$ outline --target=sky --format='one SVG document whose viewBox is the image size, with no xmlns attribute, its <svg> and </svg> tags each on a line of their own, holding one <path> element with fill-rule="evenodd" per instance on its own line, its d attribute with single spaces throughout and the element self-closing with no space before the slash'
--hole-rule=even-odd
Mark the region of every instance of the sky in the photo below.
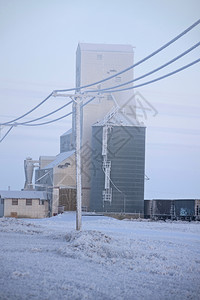
<svg viewBox="0 0 200 300">
<path fill-rule="evenodd" d="M 43 100 L 53 90 L 74 87 L 75 83 L 75 61 L 76 49 L 79 42 L 117 44 L 131 44 L 134 48 L 134 58 L 136 62 L 153 52 L 199 19 L 200 15 L 200 2 L 196 0 L 185 1 L 177 0 L 145 0 L 137 1 L 126 0 L 122 1 L 116 0 L 86 1 L 76 0 L 28 0 L 0 0 L 0 123 L 8 121 L 23 114 Z M 145 182 L 145 198 L 200 198 L 200 137 L 200 63 L 167 79 L 136 89 L 158 112 L 155 117 L 151 112 L 142 120 L 147 127 L 146 132 L 146 167 L 145 172 L 150 179 Z M 42 155 L 55 155 L 59 153 L 59 137 L 71 127 L 71 119 L 68 118 L 55 123 L 38 127 L 15 127 L 0 144 L 0 190 L 7 190 L 9 185 L 12 190 L 21 190 L 24 185 L 24 159 L 29 156 L 36 160 Z M 134 70 L 135 78 L 157 67 L 173 58 L 198 42 L 200 35 L 200 24 L 177 42 Z M 28 116 L 23 119 L 24 121 L 41 116 L 63 105 L 67 101 L 63 98 L 51 98 L 48 102 Z M 151 79 L 161 76 L 195 60 L 200 57 L 200 50 L 198 48 L 177 62 L 151 77 Z M 1 127 L 1 138 L 6 132 L 9 127 Z M 59 117 L 72 108 L 68 108 L 64 111 L 55 115 Z M 46 119 L 51 120 L 53 116 Z"/>
</svg>

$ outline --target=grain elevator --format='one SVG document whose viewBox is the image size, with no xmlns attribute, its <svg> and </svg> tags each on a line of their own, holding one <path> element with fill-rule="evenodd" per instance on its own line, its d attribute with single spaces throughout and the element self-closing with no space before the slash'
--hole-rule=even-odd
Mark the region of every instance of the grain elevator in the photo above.
<svg viewBox="0 0 200 300">
<path fill-rule="evenodd" d="M 88 98 L 83 100 L 81 111 L 81 163 L 82 185 L 82 210 L 89 211 L 117 213 L 138 213 L 143 214 L 144 200 L 145 138 L 145 127 L 137 119 L 135 94 L 132 89 L 120 92 L 108 93 L 99 93 L 99 90 L 125 83 L 133 80 L 133 68 L 119 75 L 119 72 L 133 65 L 133 47 L 129 45 L 117 45 L 80 43 L 77 48 L 76 57 L 76 87 L 79 88 L 112 76 L 112 78 L 101 83 L 97 83 L 89 87 L 82 88 L 81 93 L 88 92 L 94 96 L 87 102 Z M 72 128 L 60 136 L 60 153 L 53 157 L 41 156 L 37 162 L 38 168 L 35 173 L 35 186 L 37 190 L 43 190 L 47 191 L 50 207 L 50 215 L 56 214 L 60 205 L 64 205 L 66 210 L 74 209 L 76 183 L 75 160 L 75 117 L 73 113 L 72 122 Z M 26 179 L 25 187 L 31 187 L 32 177 Z M 33 162 L 28 159 L 25 164 L 26 170 L 30 163 L 33 171 Z M 132 87 L 132 82 L 125 87 Z"/>
<path fill-rule="evenodd" d="M 81 150 L 82 168 L 82 204 L 84 209 L 89 210 L 103 212 L 103 211 L 112 212 L 143 213 L 144 197 L 145 133 L 145 127 L 138 122 L 136 114 L 136 105 L 133 90 L 130 90 L 121 92 L 101 94 L 98 98 L 99 93 L 94 92 L 95 99 L 82 108 L 81 121 L 81 142 L 82 146 Z M 84 86 L 116 74 L 133 64 L 133 47 L 129 45 L 116 45 L 79 43 L 76 55 L 76 87 Z M 81 90 L 83 92 L 107 88 L 121 84 L 125 82 L 133 80 L 133 68 L 128 71 L 116 76 L 109 80 Z M 74 149 L 75 139 L 75 122 L 73 118 L 72 125 L 72 129 L 61 138 L 62 143 L 61 148 L 67 151 Z M 131 87 L 133 83 L 129 83 L 126 87 Z"/>
</svg>

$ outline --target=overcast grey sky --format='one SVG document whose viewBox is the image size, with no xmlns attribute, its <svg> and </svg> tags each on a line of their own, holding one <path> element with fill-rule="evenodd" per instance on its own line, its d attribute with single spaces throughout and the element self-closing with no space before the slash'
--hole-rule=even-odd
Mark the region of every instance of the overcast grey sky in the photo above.
<svg viewBox="0 0 200 300">
<path fill-rule="evenodd" d="M 75 55 L 78 42 L 99 43 L 130 44 L 135 47 L 135 62 L 149 54 L 174 37 L 200 18 L 200 2 L 196 0 L 150 0 L 121 0 L 84 1 L 78 0 L 0 0 L 0 122 L 5 122 L 24 113 L 41 101 L 54 89 L 73 87 L 75 83 Z M 200 63 L 186 70 L 167 79 L 137 90 L 159 111 L 155 118 L 150 112 L 147 119 L 143 120 L 147 126 L 146 153 L 146 173 L 150 179 L 146 182 L 145 193 L 145 198 L 200 198 L 200 119 Z M 34 128 L 18 127 L 13 129 L 4 141 L 0 145 L 0 189 L 6 189 L 10 185 L 12 190 L 23 188 L 24 180 L 23 161 L 28 155 L 37 160 L 40 155 L 55 155 L 59 153 L 59 136 L 70 128 L 71 119 L 69 118 L 52 124 Z M 147 72 L 171 59 L 196 43 L 200 40 L 200 25 L 179 41 L 149 61 L 136 68 L 134 72 L 136 77 Z M 28 120 L 46 113 L 64 104 L 64 99 L 52 98 L 49 102 L 23 120 Z M 200 50 L 198 48 L 191 53 L 163 71 L 151 77 L 151 79 L 182 66 L 200 57 Z M 8 128 L 3 127 L 2 132 L 2 137 Z"/>
</svg>

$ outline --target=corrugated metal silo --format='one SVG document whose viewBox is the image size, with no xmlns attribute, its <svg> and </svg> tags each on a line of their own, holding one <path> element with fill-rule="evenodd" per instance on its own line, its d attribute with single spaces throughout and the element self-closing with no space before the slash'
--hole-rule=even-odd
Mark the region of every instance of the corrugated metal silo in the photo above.
<svg viewBox="0 0 200 300">
<path fill-rule="evenodd" d="M 112 212 L 143 213 L 144 209 L 144 187 L 145 151 L 145 127 L 139 126 L 101 125 L 103 126 L 94 125 L 92 131 L 92 147 L 93 151 L 92 158 L 92 176 L 90 210 L 94 211 L 103 212 L 103 211 Z"/>
</svg>

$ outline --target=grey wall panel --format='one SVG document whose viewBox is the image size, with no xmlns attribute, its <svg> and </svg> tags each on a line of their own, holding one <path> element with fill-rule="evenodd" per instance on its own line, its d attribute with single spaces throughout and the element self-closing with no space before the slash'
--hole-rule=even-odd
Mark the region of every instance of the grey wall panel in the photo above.
<svg viewBox="0 0 200 300">
<path fill-rule="evenodd" d="M 108 158 L 111 162 L 111 176 L 110 174 L 112 191 L 112 203 L 105 202 L 103 208 L 102 192 L 104 188 L 105 175 L 102 169 L 102 157 L 101 153 L 102 151 L 102 126 L 93 126 L 92 144 L 93 154 L 92 164 L 96 171 L 94 176 L 92 176 L 91 197 L 90 206 L 91 210 L 114 212 L 128 212 L 130 213 L 139 212 L 143 213 L 144 208 L 144 185 L 145 153 L 145 127 L 123 126 L 113 126 L 108 135 Z"/>
<path fill-rule="evenodd" d="M 66 152 L 70 151 L 74 149 L 74 144 L 73 137 L 72 133 L 71 133 L 64 135 L 60 136 L 60 153 L 65 152 Z"/>
</svg>

